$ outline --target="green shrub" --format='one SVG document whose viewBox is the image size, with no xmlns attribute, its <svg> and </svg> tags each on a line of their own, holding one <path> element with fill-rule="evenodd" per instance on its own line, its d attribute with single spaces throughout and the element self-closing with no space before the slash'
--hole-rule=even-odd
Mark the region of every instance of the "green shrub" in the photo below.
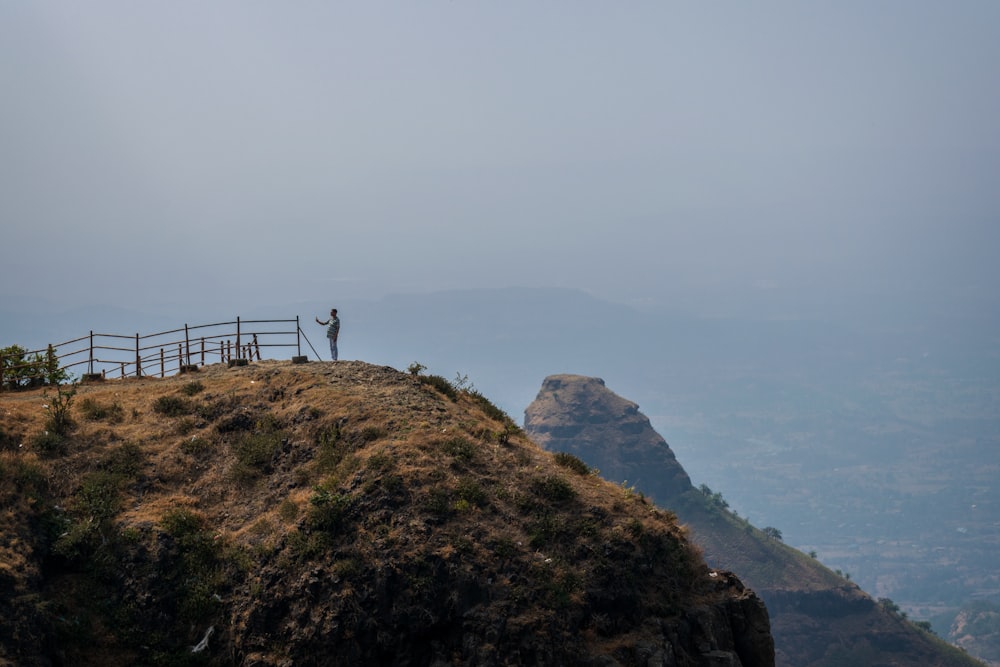
<svg viewBox="0 0 1000 667">
<path fill-rule="evenodd" d="M 66 435 L 74 425 L 70 411 L 71 406 L 78 389 L 74 386 L 70 386 L 67 390 L 57 386 L 56 396 L 50 397 L 46 391 L 45 398 L 49 400 L 45 407 L 47 411 L 46 424 L 46 429 L 59 435 Z"/>
<path fill-rule="evenodd" d="M 193 456 L 197 456 L 206 453 L 216 446 L 214 442 L 206 438 L 196 436 L 192 436 L 190 439 L 186 439 L 181 443 L 180 448 L 183 453 Z"/>
<path fill-rule="evenodd" d="M 418 376 L 421 383 L 431 386 L 454 401 L 458 399 L 458 393 L 454 386 L 444 377 L 437 375 L 428 375 L 424 376 Z"/>
<path fill-rule="evenodd" d="M 283 438 L 283 434 L 279 432 L 256 432 L 242 434 L 234 441 L 231 447 L 241 464 L 260 471 L 269 471 L 273 460 L 281 449 Z"/>
<path fill-rule="evenodd" d="M 27 349 L 17 345 L 0 348 L 0 371 L 2 375 L 3 383 L 0 389 L 14 389 L 35 387 L 45 385 L 57 385 L 67 381 L 70 373 L 60 367 L 54 346 L 49 345 L 45 353 L 35 353 L 29 356 Z"/>
<path fill-rule="evenodd" d="M 456 495 L 462 500 L 477 506 L 482 506 L 486 504 L 487 496 L 481 485 L 475 478 L 468 477 L 464 477 L 458 480 L 456 491 Z"/>
<path fill-rule="evenodd" d="M 488 398 L 477 390 L 470 388 L 466 393 L 484 412 L 489 418 L 506 423 L 508 422 L 513 423 L 509 415 L 497 406 Z"/>
<path fill-rule="evenodd" d="M 124 411 L 120 403 L 115 402 L 110 405 L 106 405 L 99 403 L 90 397 L 86 397 L 81 400 L 79 407 L 84 418 L 89 421 L 106 421 L 113 424 L 121 423 L 124 419 Z"/>
<path fill-rule="evenodd" d="M 99 463 L 101 468 L 112 474 L 127 478 L 133 478 L 138 475 L 145 461 L 145 454 L 139 445 L 131 442 L 127 442 L 113 449 L 104 456 Z"/>
<path fill-rule="evenodd" d="M 85 477 L 76 496 L 80 509 L 85 514 L 100 519 L 107 519 L 117 514 L 121 507 L 121 495 L 120 491 L 124 481 L 122 475 L 105 470 L 98 470 Z"/>
<path fill-rule="evenodd" d="M 62 435 L 49 431 L 46 431 L 32 436 L 29 442 L 31 448 L 37 452 L 42 458 L 52 458 L 65 455 L 68 448 L 66 439 Z"/>
<path fill-rule="evenodd" d="M 309 500 L 310 508 L 307 519 L 307 523 L 311 529 L 335 532 L 341 527 L 348 512 L 352 506 L 353 502 L 350 496 L 342 494 L 334 493 L 318 485 Z"/>
<path fill-rule="evenodd" d="M 560 477 L 552 475 L 548 475 L 544 477 L 532 479 L 531 487 L 534 492 L 540 496 L 554 502 L 561 502 L 573 499 L 576 495 L 576 492 L 570 484 Z"/>
<path fill-rule="evenodd" d="M 181 389 L 181 393 L 187 396 L 193 396 L 198 393 L 204 390 L 204 385 L 199 381 L 193 381 L 183 385 Z"/>
<path fill-rule="evenodd" d="M 576 456 L 572 454 L 564 452 L 558 452 L 554 454 L 554 459 L 557 464 L 581 475 L 588 475 L 591 471 L 588 465 Z"/>
<path fill-rule="evenodd" d="M 469 462 L 473 460 L 476 454 L 477 448 L 472 442 L 463 437 L 456 437 L 442 443 L 441 447 L 444 452 L 452 456 L 458 461 Z"/>
<path fill-rule="evenodd" d="M 191 401 L 183 397 L 169 395 L 159 397 L 154 401 L 153 410 L 158 413 L 170 417 L 177 417 L 190 414 L 195 411 L 195 407 Z"/>
</svg>

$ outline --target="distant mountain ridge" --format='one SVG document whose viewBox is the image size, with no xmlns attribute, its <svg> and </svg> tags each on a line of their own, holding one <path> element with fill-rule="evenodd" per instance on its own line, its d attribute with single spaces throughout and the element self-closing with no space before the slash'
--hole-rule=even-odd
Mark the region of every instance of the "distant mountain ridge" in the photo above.
<svg viewBox="0 0 1000 667">
<path fill-rule="evenodd" d="M 552 452 L 570 452 L 601 471 L 602 476 L 649 496 L 657 505 L 673 510 L 690 529 L 693 540 L 703 548 L 709 564 L 736 572 L 760 594 L 769 608 L 775 640 L 777 665 L 787 667 L 817 667 L 838 664 L 958 667 L 981 664 L 888 611 L 854 585 L 811 558 L 781 543 L 777 534 L 758 530 L 729 511 L 720 495 L 694 488 L 672 451 L 635 404 L 613 393 L 600 378 L 562 374 L 545 378 L 535 400 L 525 410 L 524 429 L 538 443 Z"/>
</svg>

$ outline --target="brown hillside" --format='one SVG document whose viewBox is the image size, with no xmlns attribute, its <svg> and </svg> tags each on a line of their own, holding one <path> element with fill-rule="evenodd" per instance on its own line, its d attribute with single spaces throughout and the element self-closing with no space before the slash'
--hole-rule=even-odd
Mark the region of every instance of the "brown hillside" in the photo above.
<svg viewBox="0 0 1000 667">
<path fill-rule="evenodd" d="M 438 378 L 422 378 L 358 362 L 294 365 L 268 361 L 245 367 L 213 366 L 185 376 L 89 384 L 70 397 L 67 389 L 0 394 L 0 665 L 352 665 L 541 664 L 773 665 L 773 650 L 764 605 L 732 575 L 709 570 L 671 513 L 581 470 L 578 459 L 551 456 L 526 439 L 511 421 L 477 392 L 456 391 Z M 59 436 L 51 426 L 66 404 L 73 423 Z"/>
<path fill-rule="evenodd" d="M 881 605 L 844 578 L 729 511 L 721 494 L 694 488 L 664 439 L 657 434 L 636 404 L 615 394 L 598 378 L 567 374 L 546 377 L 536 399 L 525 411 L 525 431 L 538 443 L 552 452 L 570 452 L 598 469 L 609 480 L 627 485 L 650 497 L 657 505 L 673 510 L 690 529 L 692 540 L 702 548 L 709 565 L 733 571 L 763 598 L 769 609 L 778 665 L 785 667 L 823 667 L 835 665 L 928 666 L 949 667 L 980 665 L 977 661 L 904 620 L 887 605 Z"/>
</svg>

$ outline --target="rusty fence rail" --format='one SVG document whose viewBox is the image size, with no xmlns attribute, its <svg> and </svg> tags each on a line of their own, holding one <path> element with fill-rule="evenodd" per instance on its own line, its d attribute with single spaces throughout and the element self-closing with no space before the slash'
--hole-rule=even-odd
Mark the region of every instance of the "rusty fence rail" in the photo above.
<svg viewBox="0 0 1000 667">
<path fill-rule="evenodd" d="M 273 352 L 279 349 L 294 350 L 295 358 L 302 360 L 302 339 L 312 347 L 301 328 L 298 315 L 293 319 L 261 320 L 242 320 L 238 316 L 235 321 L 189 326 L 156 333 L 127 335 L 96 333 L 92 331 L 87 335 L 39 350 L 26 351 L 21 357 L 24 363 L 7 365 L 0 357 L 0 388 L 6 387 L 11 376 L 44 385 L 46 378 L 44 374 L 25 376 L 25 368 L 38 368 L 44 358 L 68 375 L 80 375 L 84 379 L 154 376 L 162 377 L 189 370 L 211 363 L 237 363 L 274 357 Z"/>
</svg>

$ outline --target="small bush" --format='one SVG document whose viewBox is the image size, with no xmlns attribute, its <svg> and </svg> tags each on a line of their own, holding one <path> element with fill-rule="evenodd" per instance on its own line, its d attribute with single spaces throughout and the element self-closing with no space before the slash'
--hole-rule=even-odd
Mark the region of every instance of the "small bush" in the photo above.
<svg viewBox="0 0 1000 667">
<path fill-rule="evenodd" d="M 47 430 L 60 435 L 66 435 L 74 425 L 70 412 L 71 403 L 78 390 L 72 385 L 68 390 L 58 386 L 56 395 L 51 398 L 45 407 L 47 411 L 46 426 Z M 44 397 L 49 398 L 47 392 Z"/>
<path fill-rule="evenodd" d="M 195 381 L 184 384 L 180 391 L 187 396 L 193 396 L 198 393 L 204 390 L 204 385 L 199 381 Z"/>
<path fill-rule="evenodd" d="M 558 452 L 554 454 L 554 459 L 557 464 L 581 475 L 588 475 L 591 471 L 588 465 L 576 456 L 572 454 L 564 452 Z"/>
<path fill-rule="evenodd" d="M 113 517 L 121 509 L 121 497 L 120 490 L 124 483 L 123 476 L 106 470 L 98 470 L 88 475 L 83 481 L 77 496 L 77 501 L 84 514 L 100 519 L 107 519 Z"/>
<path fill-rule="evenodd" d="M 187 415 L 194 412 L 195 408 L 191 401 L 181 396 L 161 396 L 153 403 L 153 410 L 158 413 L 170 417 L 177 417 Z"/>
<path fill-rule="evenodd" d="M 57 433 L 49 431 L 45 431 L 35 435 L 29 441 L 31 448 L 37 452 L 40 457 L 47 458 L 53 458 L 65 455 L 68 449 L 67 441 L 63 436 Z"/>
<path fill-rule="evenodd" d="M 333 532 L 339 529 L 352 505 L 352 500 L 350 496 L 331 492 L 321 487 L 315 487 L 314 492 L 309 500 L 311 505 L 307 520 L 309 527 L 313 529 Z"/>
<path fill-rule="evenodd" d="M 467 395 L 475 401 L 489 418 L 503 422 L 512 422 L 511 418 L 503 410 L 498 407 L 488 398 L 477 390 L 472 389 L 467 391 Z"/>
<path fill-rule="evenodd" d="M 287 498 L 279 504 L 278 513 L 280 518 L 287 523 L 293 523 L 298 517 L 299 510 L 297 504 L 293 501 Z"/>
<path fill-rule="evenodd" d="M 456 437 L 442 443 L 442 450 L 447 454 L 453 456 L 457 461 L 468 462 L 474 459 L 477 449 L 473 443 L 465 438 L 461 437 Z"/>
<path fill-rule="evenodd" d="M 444 377 L 437 375 L 428 375 L 424 376 L 418 376 L 421 383 L 431 386 L 454 401 L 458 399 L 458 393 L 454 386 Z"/>
<path fill-rule="evenodd" d="M 487 496 L 481 485 L 475 478 L 467 477 L 463 477 L 458 482 L 456 490 L 456 494 L 460 499 L 477 506 L 482 506 L 486 504 Z"/>
<path fill-rule="evenodd" d="M 193 436 L 183 441 L 180 446 L 181 451 L 186 454 L 193 456 L 199 456 L 211 450 L 216 444 L 207 438 Z"/>
<path fill-rule="evenodd" d="M 145 455 L 140 446 L 134 443 L 128 442 L 113 449 L 104 456 L 99 463 L 100 467 L 113 475 L 129 478 L 135 478 L 139 473 L 145 460 Z"/>
<path fill-rule="evenodd" d="M 216 426 L 216 430 L 221 434 L 253 431 L 257 422 L 253 416 L 246 412 L 239 412 L 222 419 Z"/>
<path fill-rule="evenodd" d="M 120 424 L 124 419 L 124 411 L 120 403 L 115 402 L 110 405 L 101 404 L 90 397 L 86 397 L 81 400 L 79 407 L 84 419 L 91 421 L 106 421 L 113 424 Z"/>
<path fill-rule="evenodd" d="M 570 484 L 560 477 L 552 475 L 548 475 L 541 478 L 536 478 L 532 481 L 531 486 L 534 492 L 540 496 L 554 502 L 561 502 L 573 499 L 576 495 L 576 492 Z"/>
<path fill-rule="evenodd" d="M 283 438 L 281 433 L 269 432 L 262 433 L 249 433 L 241 435 L 232 445 L 232 449 L 236 455 L 239 462 L 247 467 L 263 471 L 269 470 L 273 460 L 280 450 Z"/>
</svg>

